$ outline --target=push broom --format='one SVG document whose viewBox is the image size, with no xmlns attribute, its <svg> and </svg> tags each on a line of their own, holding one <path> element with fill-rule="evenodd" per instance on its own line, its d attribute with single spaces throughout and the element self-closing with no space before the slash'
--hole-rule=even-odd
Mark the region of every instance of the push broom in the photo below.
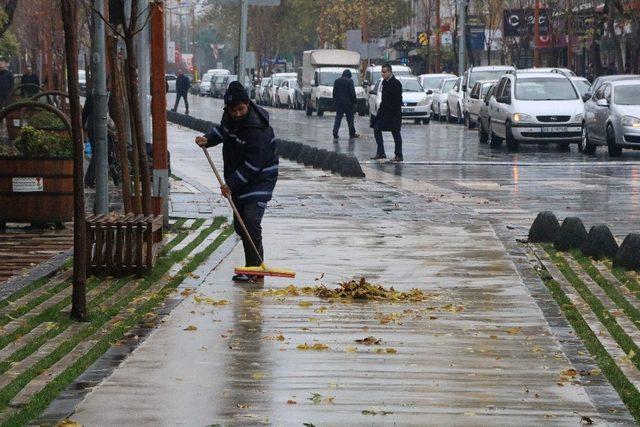
<svg viewBox="0 0 640 427">
<path fill-rule="evenodd" d="M 242 274 L 260 276 L 269 276 L 294 278 L 296 273 L 292 270 L 268 268 L 265 264 L 259 251 L 248 231 L 230 195 L 224 196 L 226 197 L 233 211 L 235 218 L 238 222 L 245 236 L 247 241 L 249 241 L 259 260 L 261 265 L 254 267 L 235 267 L 235 274 Z M 202 147 L 206 157 L 221 187 L 225 184 L 215 166 L 206 148 L 207 147 Z"/>
</svg>

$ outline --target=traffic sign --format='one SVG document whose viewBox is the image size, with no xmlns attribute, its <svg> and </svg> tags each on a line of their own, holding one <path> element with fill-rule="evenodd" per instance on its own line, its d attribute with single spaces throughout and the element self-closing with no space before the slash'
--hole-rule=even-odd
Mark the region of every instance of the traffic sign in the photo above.
<svg viewBox="0 0 640 427">
<path fill-rule="evenodd" d="M 421 32 L 417 32 L 417 43 L 422 46 L 428 46 L 429 42 L 429 38 L 426 32 L 422 31 Z"/>
</svg>

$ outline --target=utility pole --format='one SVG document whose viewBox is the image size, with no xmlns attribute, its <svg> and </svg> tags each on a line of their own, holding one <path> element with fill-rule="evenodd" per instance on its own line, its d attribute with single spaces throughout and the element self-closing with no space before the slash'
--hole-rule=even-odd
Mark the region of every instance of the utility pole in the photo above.
<svg viewBox="0 0 640 427">
<path fill-rule="evenodd" d="M 195 10 L 195 6 L 191 9 L 191 13 L 192 25 L 191 23 L 192 31 L 192 64 L 193 70 L 194 80 L 197 80 L 198 74 L 198 68 L 196 65 L 196 41 Z"/>
<path fill-rule="evenodd" d="M 440 73 L 442 69 L 441 66 L 441 29 L 440 6 L 440 0 L 435 0 L 435 10 L 436 16 L 435 25 L 436 29 L 435 34 L 435 68 L 434 73 Z"/>
<path fill-rule="evenodd" d="M 466 0 L 459 0 L 459 20 L 458 43 L 458 75 L 461 76 L 465 73 L 465 60 L 466 48 L 465 50 L 466 42 L 465 44 L 466 10 L 465 6 L 466 4 Z"/>
<path fill-rule="evenodd" d="M 92 82 L 93 104 L 92 121 L 94 150 L 92 154 L 95 158 L 94 162 L 95 184 L 96 188 L 94 208 L 95 215 L 102 215 L 107 214 L 109 209 L 108 174 L 107 113 L 106 71 L 105 51 L 105 24 L 97 11 L 105 13 L 104 0 L 93 0 L 94 11 L 92 17 L 93 21 L 92 50 Z"/>
<path fill-rule="evenodd" d="M 151 101 L 151 108 L 153 135 L 153 196 L 162 198 L 163 219 L 165 226 L 168 226 L 168 178 L 167 135 L 165 77 L 166 49 L 164 43 L 164 30 L 163 1 L 157 1 L 151 8 L 151 89 L 152 96 Z"/>
<path fill-rule="evenodd" d="M 567 67 L 574 70 L 573 63 L 573 52 L 572 47 L 573 33 L 573 29 L 572 0 L 568 0 L 567 3 L 569 15 L 567 21 Z"/>
<path fill-rule="evenodd" d="M 540 67 L 540 57 L 539 46 L 540 30 L 539 23 L 540 17 L 540 13 L 539 6 L 540 8 L 539 0 L 535 0 L 534 21 L 534 67 Z"/>
<path fill-rule="evenodd" d="M 138 25 L 146 24 L 136 37 L 136 48 L 138 55 L 139 96 L 140 102 L 140 109 L 144 134 L 144 143 L 151 143 L 151 117 L 150 102 L 151 98 L 150 93 L 150 36 L 151 38 L 150 26 L 147 21 L 147 16 L 150 12 L 149 8 L 139 11 Z"/>
<path fill-rule="evenodd" d="M 248 0 L 240 0 L 241 12 L 240 42 L 239 43 L 238 70 L 238 81 L 244 85 L 245 67 L 246 46 L 247 38 L 248 14 Z"/>
</svg>

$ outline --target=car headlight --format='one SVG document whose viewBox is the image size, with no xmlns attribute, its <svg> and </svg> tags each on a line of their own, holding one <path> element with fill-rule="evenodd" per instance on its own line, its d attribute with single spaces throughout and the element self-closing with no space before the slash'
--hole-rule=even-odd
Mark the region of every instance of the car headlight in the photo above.
<svg viewBox="0 0 640 427">
<path fill-rule="evenodd" d="M 428 105 L 429 101 L 429 100 L 426 96 L 424 97 L 418 101 L 417 105 L 421 106 L 425 106 Z"/>
<path fill-rule="evenodd" d="M 622 119 L 622 125 L 625 126 L 629 127 L 640 128 L 640 119 L 632 116 L 624 116 Z"/>
<path fill-rule="evenodd" d="M 575 115 L 574 122 L 582 122 L 584 116 L 583 113 L 579 113 Z"/>
<path fill-rule="evenodd" d="M 527 114 L 523 113 L 514 113 L 511 119 L 515 122 L 529 122 L 533 121 L 533 117 Z"/>
</svg>

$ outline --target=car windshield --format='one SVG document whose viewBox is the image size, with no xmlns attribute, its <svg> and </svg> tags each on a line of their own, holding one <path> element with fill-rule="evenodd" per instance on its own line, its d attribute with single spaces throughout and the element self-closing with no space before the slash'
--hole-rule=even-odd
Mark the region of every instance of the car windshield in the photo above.
<svg viewBox="0 0 640 427">
<path fill-rule="evenodd" d="M 422 86 L 426 89 L 432 89 L 439 88 L 443 81 L 446 77 L 423 77 L 421 80 Z"/>
<path fill-rule="evenodd" d="M 453 87 L 457 79 L 451 79 L 453 80 L 448 80 L 444 82 L 442 89 L 442 93 L 450 91 Z"/>
<path fill-rule="evenodd" d="M 298 88 L 298 85 L 297 80 L 290 80 L 288 81 L 290 89 L 294 89 Z"/>
<path fill-rule="evenodd" d="M 515 91 L 515 98 L 521 100 L 543 101 L 546 100 L 572 100 L 578 98 L 575 89 L 569 80 L 564 78 L 551 78 L 540 77 L 536 78 L 520 78 L 516 80 Z"/>
<path fill-rule="evenodd" d="M 501 76 L 505 74 L 506 70 L 489 70 L 485 71 L 473 71 L 470 75 L 468 85 L 469 87 L 473 87 L 476 82 L 480 80 L 498 80 Z"/>
<path fill-rule="evenodd" d="M 266 87 L 268 84 L 270 79 L 269 79 L 266 78 L 262 80 L 260 84 L 262 87 Z"/>
<path fill-rule="evenodd" d="M 614 104 L 621 105 L 640 105 L 640 85 L 634 85 L 629 85 L 619 86 L 615 88 L 614 99 Z"/>
<path fill-rule="evenodd" d="M 342 71 L 328 72 L 330 71 L 324 71 L 319 73 L 319 85 L 328 86 L 333 86 L 335 81 L 342 76 Z M 356 86 L 360 85 L 358 74 L 353 69 L 351 78 Z"/>
<path fill-rule="evenodd" d="M 423 89 L 417 79 L 410 79 L 404 78 L 406 79 L 399 79 L 402 84 L 403 93 L 404 92 L 423 92 Z"/>
<path fill-rule="evenodd" d="M 574 82 L 579 92 L 580 96 L 581 96 L 588 92 L 590 87 L 590 85 L 588 81 L 582 80 L 574 80 Z"/>
<path fill-rule="evenodd" d="M 272 81 L 273 86 L 280 86 L 280 84 L 287 78 L 281 77 L 274 77 L 273 76 Z"/>
<path fill-rule="evenodd" d="M 483 99 L 493 84 L 494 83 L 490 83 L 488 84 L 484 84 L 481 89 L 481 94 L 480 98 Z"/>
</svg>

